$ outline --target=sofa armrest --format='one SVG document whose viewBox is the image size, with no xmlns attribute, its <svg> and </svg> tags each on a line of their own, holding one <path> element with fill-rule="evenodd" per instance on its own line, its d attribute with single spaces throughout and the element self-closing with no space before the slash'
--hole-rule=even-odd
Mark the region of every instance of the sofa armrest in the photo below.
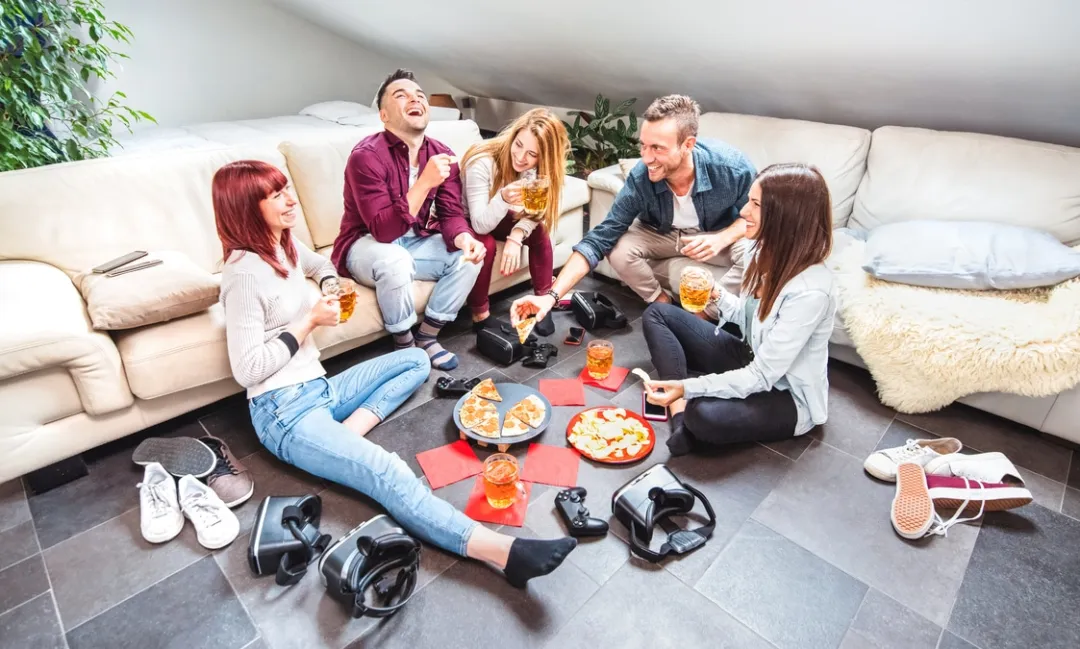
<svg viewBox="0 0 1080 649">
<path fill-rule="evenodd" d="M 587 182 L 590 188 L 597 190 L 608 192 L 614 196 L 620 191 L 625 183 L 620 167 L 616 164 L 593 171 L 587 178 Z"/>
<path fill-rule="evenodd" d="M 0 261 L 0 304 L 5 305 L 0 320 L 0 381 L 46 369 L 60 366 L 68 371 L 78 391 L 82 405 L 88 414 L 101 415 L 130 406 L 133 400 L 117 348 L 108 334 L 93 330 L 81 296 L 67 275 L 53 266 L 35 261 Z"/>
</svg>

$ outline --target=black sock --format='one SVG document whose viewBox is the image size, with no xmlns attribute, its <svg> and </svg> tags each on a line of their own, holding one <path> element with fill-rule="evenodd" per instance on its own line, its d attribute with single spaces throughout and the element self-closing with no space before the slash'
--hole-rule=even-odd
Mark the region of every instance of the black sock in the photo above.
<svg viewBox="0 0 1080 649">
<path fill-rule="evenodd" d="M 670 420 L 671 426 L 671 435 L 667 441 L 667 445 L 672 456 L 679 456 L 689 454 L 693 449 L 693 438 L 689 432 L 684 428 L 683 421 L 684 413 L 681 412 L 671 416 Z"/>
<path fill-rule="evenodd" d="M 555 328 L 550 311 L 545 317 L 536 324 L 534 330 L 538 335 L 545 336 L 549 336 L 553 334 L 555 330 Z"/>
<path fill-rule="evenodd" d="M 570 537 L 548 540 L 516 538 L 512 543 L 504 572 L 509 583 L 517 588 L 524 588 L 529 579 L 548 574 L 556 569 L 577 545 L 577 539 Z"/>
<path fill-rule="evenodd" d="M 481 320 L 475 321 L 472 324 L 472 330 L 477 333 L 483 329 L 488 327 L 492 325 L 494 321 L 490 315 Z"/>
</svg>

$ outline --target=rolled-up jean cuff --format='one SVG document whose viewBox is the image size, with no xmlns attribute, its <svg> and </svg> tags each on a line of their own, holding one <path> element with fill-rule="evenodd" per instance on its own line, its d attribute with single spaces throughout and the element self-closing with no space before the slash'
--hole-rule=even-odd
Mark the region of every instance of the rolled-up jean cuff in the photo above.
<svg viewBox="0 0 1080 649">
<path fill-rule="evenodd" d="M 379 405 L 373 404 L 369 402 L 363 402 L 357 409 L 364 409 L 370 412 L 378 418 L 379 422 L 385 421 L 385 416 L 382 409 Z"/>
<path fill-rule="evenodd" d="M 474 521 L 466 528 L 465 532 L 462 536 L 461 546 L 459 549 L 458 554 L 463 557 L 468 557 L 467 549 L 468 547 L 468 542 L 475 531 L 479 523 Z"/>
<path fill-rule="evenodd" d="M 399 323 L 393 324 L 384 324 L 385 329 L 392 334 L 402 333 L 409 330 L 417 321 L 417 316 L 415 312 Z"/>
<path fill-rule="evenodd" d="M 433 312 L 435 311 L 425 310 L 425 316 L 443 323 L 449 323 L 454 321 L 458 318 L 456 313 L 448 314 Z"/>
</svg>

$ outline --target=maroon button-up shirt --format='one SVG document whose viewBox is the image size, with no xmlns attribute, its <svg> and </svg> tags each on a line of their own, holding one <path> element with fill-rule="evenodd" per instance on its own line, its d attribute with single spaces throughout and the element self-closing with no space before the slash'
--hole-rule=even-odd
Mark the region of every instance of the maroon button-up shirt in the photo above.
<svg viewBox="0 0 1080 649">
<path fill-rule="evenodd" d="M 387 130 L 365 137 L 352 149 L 344 174 L 344 212 L 339 234 L 335 241 L 331 259 L 341 276 L 349 276 L 346 262 L 349 249 L 356 240 L 369 233 L 380 243 L 391 243 L 412 229 L 423 237 L 441 233 L 448 251 L 457 250 L 454 240 L 462 231 L 473 234 L 463 210 L 460 168 L 457 164 L 451 165 L 450 175 L 441 185 L 430 192 L 416 216 L 410 215 L 407 196 L 409 189 L 409 154 L 407 144 Z M 421 174 L 430 157 L 439 154 L 456 155 L 448 146 L 426 136 L 418 152 L 418 166 Z"/>
</svg>

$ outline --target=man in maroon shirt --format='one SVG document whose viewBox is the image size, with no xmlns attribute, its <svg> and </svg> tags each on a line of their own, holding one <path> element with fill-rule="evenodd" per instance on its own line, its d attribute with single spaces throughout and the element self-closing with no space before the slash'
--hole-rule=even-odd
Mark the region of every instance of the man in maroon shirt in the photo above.
<svg viewBox="0 0 1080 649">
<path fill-rule="evenodd" d="M 486 251 L 469 226 L 461 200 L 462 189 L 457 158 L 449 147 L 424 135 L 429 119 L 427 98 L 410 71 L 398 69 L 379 88 L 376 101 L 385 131 L 366 137 L 354 147 L 345 170 L 344 211 L 340 232 L 333 246 L 332 261 L 341 275 L 350 275 L 362 284 L 374 288 L 387 331 L 393 334 L 397 349 L 416 345 L 426 350 L 434 368 L 448 371 L 458 366 L 457 357 L 437 344 L 436 338 L 443 325 L 455 319 L 481 270 Z M 411 329 L 417 320 L 412 294 L 413 279 L 437 281 L 424 313 L 425 317 L 414 338 Z"/>
</svg>

